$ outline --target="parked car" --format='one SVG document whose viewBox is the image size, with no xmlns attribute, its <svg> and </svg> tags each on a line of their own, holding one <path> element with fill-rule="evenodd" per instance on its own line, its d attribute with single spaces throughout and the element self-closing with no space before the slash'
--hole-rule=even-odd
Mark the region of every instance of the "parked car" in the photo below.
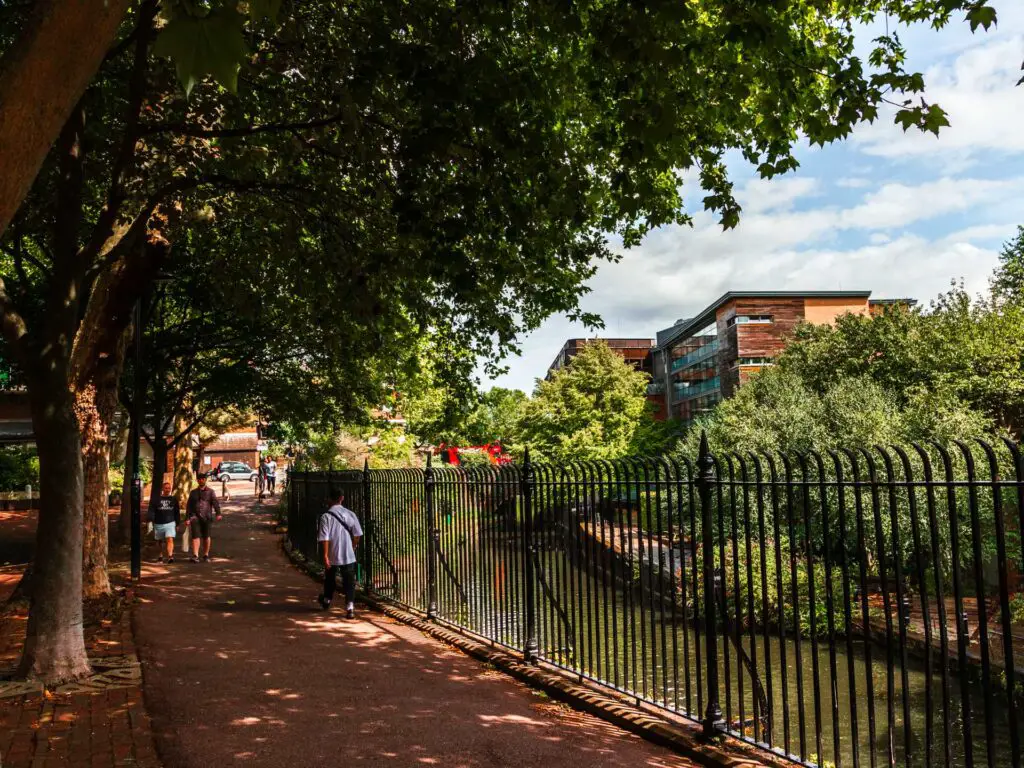
<svg viewBox="0 0 1024 768">
<path fill-rule="evenodd" d="M 258 477 L 258 472 L 244 462 L 231 461 L 221 462 L 214 472 L 214 476 L 217 481 L 223 481 L 246 480 L 252 482 Z"/>
</svg>

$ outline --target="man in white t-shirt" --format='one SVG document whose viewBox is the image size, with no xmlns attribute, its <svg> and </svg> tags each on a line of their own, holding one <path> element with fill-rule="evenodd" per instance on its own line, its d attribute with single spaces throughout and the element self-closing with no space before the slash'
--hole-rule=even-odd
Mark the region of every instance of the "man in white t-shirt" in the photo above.
<svg viewBox="0 0 1024 768">
<path fill-rule="evenodd" d="M 362 530 L 358 519 L 355 514 L 343 506 L 344 496 L 340 489 L 331 486 L 328 498 L 329 508 L 320 518 L 318 526 L 318 535 L 325 572 L 323 593 L 317 598 L 324 611 L 329 609 L 335 592 L 337 575 L 341 573 L 346 602 L 346 618 L 353 618 L 356 568 L 356 558 L 355 551 L 362 536 Z"/>
</svg>

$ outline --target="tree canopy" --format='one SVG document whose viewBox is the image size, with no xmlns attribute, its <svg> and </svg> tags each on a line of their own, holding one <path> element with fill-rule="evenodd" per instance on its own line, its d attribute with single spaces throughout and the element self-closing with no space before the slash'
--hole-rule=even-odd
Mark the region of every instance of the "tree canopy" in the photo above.
<svg viewBox="0 0 1024 768">
<path fill-rule="evenodd" d="M 626 454 L 642 417 L 647 410 L 646 391 L 649 377 L 624 361 L 601 340 L 589 341 L 568 364 L 554 373 L 550 379 L 539 381 L 535 392 L 524 408 L 520 426 L 523 443 L 541 458 L 554 461 L 570 461 L 580 459 L 615 458 Z"/>
</svg>

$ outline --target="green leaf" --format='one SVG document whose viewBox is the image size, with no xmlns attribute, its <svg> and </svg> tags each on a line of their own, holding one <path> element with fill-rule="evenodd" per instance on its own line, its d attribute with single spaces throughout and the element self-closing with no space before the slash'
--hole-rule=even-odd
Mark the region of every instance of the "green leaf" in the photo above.
<svg viewBox="0 0 1024 768">
<path fill-rule="evenodd" d="M 253 22 L 257 22 L 264 18 L 268 19 L 272 22 L 276 23 L 280 9 L 282 4 L 282 0 L 249 0 L 249 12 L 250 18 Z"/>
<path fill-rule="evenodd" d="M 967 13 L 967 19 L 973 33 L 980 25 L 987 31 L 992 25 L 996 23 L 997 13 L 995 9 L 986 5 L 979 5 L 970 9 Z"/>
<path fill-rule="evenodd" d="M 201 78 L 211 74 L 223 87 L 232 92 L 237 91 L 237 77 L 240 66 L 249 53 L 243 34 L 243 17 L 233 10 L 217 10 L 202 19 L 184 14 L 173 17 L 160 32 L 154 44 L 154 55 L 170 57 L 175 63 L 177 75 L 187 95 Z"/>
<path fill-rule="evenodd" d="M 894 122 L 900 125 L 905 132 L 912 126 L 918 124 L 921 116 L 921 111 L 918 107 L 911 109 L 903 109 L 898 111 L 895 116 Z"/>
<path fill-rule="evenodd" d="M 934 104 L 928 106 L 923 122 L 923 129 L 938 135 L 940 128 L 950 126 L 947 114 L 942 108 Z"/>
</svg>

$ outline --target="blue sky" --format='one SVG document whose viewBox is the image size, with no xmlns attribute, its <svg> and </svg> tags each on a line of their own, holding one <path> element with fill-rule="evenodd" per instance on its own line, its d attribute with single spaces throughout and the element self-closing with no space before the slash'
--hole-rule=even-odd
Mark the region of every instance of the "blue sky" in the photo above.
<svg viewBox="0 0 1024 768">
<path fill-rule="evenodd" d="M 799 147 L 799 171 L 765 182 L 741 162 L 731 168 L 744 210 L 739 227 L 724 233 L 710 215 L 697 213 L 692 227 L 665 227 L 650 233 L 641 246 L 625 252 L 619 264 L 602 264 L 582 302 L 583 309 L 602 315 L 606 328 L 600 335 L 653 338 L 656 331 L 695 313 L 728 290 L 871 290 L 876 298 L 911 296 L 926 303 L 961 278 L 972 292 L 983 290 L 1002 245 L 1024 221 L 1024 86 L 1015 88 L 1024 58 L 1024 4 L 1017 0 L 994 2 L 999 14 L 998 28 L 971 36 L 966 24 L 958 22 L 938 34 L 925 27 L 902 31 L 911 66 L 925 73 L 928 99 L 946 108 L 952 124 L 938 136 L 901 132 L 887 112 L 874 124 L 861 126 L 846 142 L 821 148 Z M 531 390 L 567 338 L 594 335 L 563 317 L 554 317 L 521 341 L 522 356 L 508 360 L 508 374 L 482 383 L 485 389 L 496 385 Z M 690 200 L 700 200 L 699 188 L 685 191 Z M 873 29 L 860 36 L 866 48 Z"/>
</svg>

